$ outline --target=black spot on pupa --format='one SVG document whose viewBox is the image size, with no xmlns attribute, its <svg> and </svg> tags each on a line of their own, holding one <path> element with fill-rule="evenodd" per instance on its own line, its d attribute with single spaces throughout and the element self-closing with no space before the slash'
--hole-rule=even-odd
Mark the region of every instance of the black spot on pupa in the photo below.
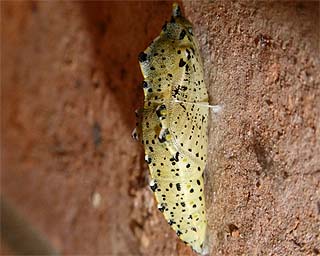
<svg viewBox="0 0 320 256">
<path fill-rule="evenodd" d="M 150 70 L 155 70 L 155 67 L 151 66 L 153 67 L 150 67 Z"/>
<path fill-rule="evenodd" d="M 152 160 L 150 157 L 146 157 L 145 160 L 147 163 L 148 164 L 150 164 Z"/>
<path fill-rule="evenodd" d="M 145 62 L 147 59 L 147 54 L 143 52 L 141 52 L 138 57 L 140 63 L 141 62 Z"/>
<path fill-rule="evenodd" d="M 180 191 L 181 191 L 181 187 L 180 183 L 177 183 L 176 186 L 177 190 Z"/>
<path fill-rule="evenodd" d="M 187 63 L 181 58 L 179 62 L 179 67 L 182 67 Z"/>
<path fill-rule="evenodd" d="M 190 52 L 187 48 L 186 50 L 187 54 L 187 59 L 190 60 L 191 56 Z"/>
<path fill-rule="evenodd" d="M 161 212 L 165 212 L 164 211 L 166 208 L 164 204 L 162 204 L 158 206 L 158 208 Z"/>
<path fill-rule="evenodd" d="M 179 230 L 176 231 L 177 236 L 179 236 L 183 233 Z"/>
<path fill-rule="evenodd" d="M 155 181 L 153 185 L 150 185 L 151 190 L 154 192 L 155 192 L 158 187 L 156 182 Z"/>
<path fill-rule="evenodd" d="M 162 137 L 158 137 L 160 143 L 162 143 L 166 141 L 165 136 L 160 136 Z"/>
<path fill-rule="evenodd" d="M 158 138 L 160 143 L 162 143 L 166 141 L 166 137 L 169 133 L 169 130 L 167 129 L 165 129 L 163 133 L 160 134 Z"/>
<path fill-rule="evenodd" d="M 170 219 L 168 222 L 168 223 L 170 226 L 176 223 L 174 221 Z"/>
<path fill-rule="evenodd" d="M 148 83 L 145 81 L 142 82 L 142 87 L 144 88 L 148 88 Z"/>
<path fill-rule="evenodd" d="M 186 35 L 186 31 L 183 29 L 180 34 L 179 36 L 179 40 L 182 40 L 185 36 Z"/>
<path fill-rule="evenodd" d="M 157 108 L 156 113 L 158 117 L 162 117 L 163 116 L 163 112 L 161 111 L 166 110 L 166 106 L 162 104 L 163 105 L 161 105 Z"/>
<path fill-rule="evenodd" d="M 136 140 L 138 140 L 138 138 L 139 138 L 137 133 L 135 129 L 132 133 L 132 138 Z M 136 126 L 138 126 L 137 123 Z"/>
<path fill-rule="evenodd" d="M 176 152 L 175 156 L 174 157 L 175 161 L 179 161 L 179 152 Z"/>
<path fill-rule="evenodd" d="M 179 105 L 186 111 L 186 106 L 185 108 L 184 104 L 180 103 Z M 178 117 L 178 119 L 179 119 L 179 118 Z"/>
</svg>

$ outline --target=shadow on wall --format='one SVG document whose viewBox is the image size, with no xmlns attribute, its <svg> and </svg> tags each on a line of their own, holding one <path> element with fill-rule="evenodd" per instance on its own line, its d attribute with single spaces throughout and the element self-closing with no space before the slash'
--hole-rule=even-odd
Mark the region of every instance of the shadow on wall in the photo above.
<svg viewBox="0 0 320 256">
<path fill-rule="evenodd" d="M 14 82 L 11 87 L 16 89 L 20 83 L 19 76 L 23 77 L 21 70 L 29 71 L 28 63 L 19 60 L 28 55 L 35 64 L 42 64 L 43 70 L 34 70 L 34 76 L 41 81 L 52 80 L 45 84 L 47 91 L 43 94 L 37 81 L 25 79 L 28 86 L 21 86 L 21 97 L 17 101 L 26 111 L 25 118 L 20 119 L 22 132 L 7 121 L 6 129 L 19 132 L 8 139 L 7 162 L 5 181 L 11 181 L 5 188 L 6 198 L 12 198 L 12 202 L 28 212 L 35 220 L 52 218 L 45 228 L 39 224 L 41 230 L 48 230 L 52 227 L 50 237 L 56 236 L 59 242 L 65 246 L 62 250 L 71 250 L 78 247 L 72 247 L 78 240 L 86 240 L 86 245 L 91 243 L 87 241 L 96 235 L 81 237 L 63 238 L 64 231 L 71 227 L 74 234 L 87 235 L 82 231 L 90 226 L 90 230 L 98 229 L 100 219 L 96 218 L 88 224 L 84 221 L 73 229 L 74 222 L 65 219 L 64 203 L 60 200 L 68 190 L 77 193 L 77 199 L 63 198 L 75 209 L 82 207 L 80 213 L 75 218 L 80 222 L 88 216 L 97 216 L 95 210 L 87 207 L 86 197 L 91 188 L 100 187 L 102 192 L 109 188 L 116 196 L 120 189 L 118 185 L 127 182 L 131 166 L 122 167 L 118 164 L 123 146 L 115 152 L 111 150 L 104 155 L 101 153 L 106 147 L 100 150 L 98 155 L 95 148 L 90 147 L 90 133 L 84 132 L 88 127 L 84 116 L 86 112 L 78 108 L 83 107 L 83 95 L 79 92 L 80 100 L 74 98 L 74 91 L 64 84 L 80 74 L 71 69 L 66 69 L 66 76 L 60 74 L 61 70 L 54 70 L 46 57 L 56 60 L 61 52 L 50 47 L 56 48 L 64 34 L 70 36 L 81 24 L 81 20 L 85 21 L 86 28 L 94 49 L 87 49 L 93 56 L 93 64 L 80 70 L 90 69 L 92 83 L 86 85 L 98 90 L 100 98 L 89 97 L 88 105 L 110 124 L 110 133 L 118 130 L 111 125 L 115 123 L 126 126 L 117 137 L 129 137 L 135 125 L 134 109 L 142 107 L 142 90 L 139 84 L 143 81 L 138 62 L 138 56 L 158 34 L 165 20 L 169 19 L 172 2 L 82 2 L 50 7 L 34 2 L 29 5 L 34 16 L 30 16 L 23 5 L 12 7 L 13 24 L 21 15 L 15 10 L 20 7 L 22 12 L 30 21 L 29 26 L 21 26 L 21 32 L 17 33 L 18 40 L 26 38 L 26 51 L 17 50 L 25 55 L 18 56 Z M 15 235 L 9 237 L 1 236 L 7 241 L 10 248 L 19 254 L 56 254 L 52 247 L 39 238 L 46 234 L 40 234 L 30 226 L 34 224 L 15 216 L 16 209 L 1 202 L 1 230 L 8 235 Z M 60 15 L 59 10 L 67 10 L 81 7 L 81 17 L 69 19 L 80 23 L 70 25 L 71 31 L 65 32 L 61 25 L 69 25 L 58 22 L 52 31 L 49 22 L 57 17 L 48 17 L 47 12 L 49 8 Z M 103 127 L 97 120 L 92 126 L 94 146 L 101 144 Z M 77 109 L 77 120 L 72 119 L 62 105 L 68 96 Z M 111 167 L 119 168 L 113 174 L 113 181 L 116 185 L 108 187 L 110 176 L 106 175 L 101 178 L 99 174 L 106 174 L 102 170 L 103 163 L 106 170 L 115 170 Z M 38 109 L 51 109 L 55 118 L 49 127 L 45 111 L 38 113 Z M 30 88 L 38 92 L 39 99 L 36 104 L 25 104 L 28 99 L 34 99 Z M 40 53 L 33 49 L 36 40 L 40 49 L 44 49 L 51 54 Z M 11 95 L 7 95 L 7 109 L 14 104 Z M 107 105 L 106 111 L 113 113 L 113 119 L 100 109 L 102 105 Z M 121 218 L 113 208 L 110 214 L 115 219 Z M 52 44 L 46 45 L 49 32 L 52 36 Z M 53 211 L 48 206 L 54 202 L 59 202 Z M 31 245 L 42 243 L 43 247 L 34 249 Z M 58 193 L 51 193 L 56 187 L 60 187 Z M 21 155 L 25 158 L 25 162 L 18 162 Z M 44 95 L 52 97 L 47 100 L 42 99 Z M 79 86 L 81 81 L 75 80 L 75 85 Z M 20 95 L 13 91 L 14 99 Z M 57 144 L 53 153 L 49 150 Z M 12 46 L 10 54 L 16 51 Z M 7 45 L 12 42 L 7 38 Z M 83 46 L 75 44 L 75 48 Z M 57 63 L 64 62 L 60 58 Z M 114 201 L 119 200 L 114 195 Z M 85 178 L 86 186 L 82 183 Z M 79 66 L 87 64 L 81 62 Z M 31 124 L 31 120 L 38 125 Z M 57 73 L 51 76 L 52 71 Z M 123 211 L 120 205 L 119 212 Z M 99 185 L 94 183 L 99 180 Z M 17 144 L 21 150 L 17 150 Z M 141 167 L 138 171 L 143 171 Z"/>
<path fill-rule="evenodd" d="M 138 62 L 138 54 L 145 49 L 148 45 L 158 34 L 163 24 L 165 19 L 169 19 L 168 15 L 171 11 L 171 2 L 91 2 L 89 3 L 82 3 L 82 10 L 87 22 L 87 29 L 91 35 L 94 47 L 94 52 L 97 66 L 92 69 L 92 78 L 94 87 L 101 87 L 102 93 L 107 94 L 112 93 L 118 105 L 121 115 L 124 120 L 130 129 L 134 129 L 135 117 L 134 113 L 135 109 L 142 107 L 143 93 L 140 85 L 143 79 Z M 154 30 L 158 27 L 159 31 Z"/>
<path fill-rule="evenodd" d="M 18 255 L 58 255 L 58 252 L 51 246 L 49 242 L 45 240 L 41 234 L 30 225 L 30 223 L 21 216 L 4 198 L 0 197 L 0 213 L 1 211 L 0 225 L 1 243 L 4 242 Z"/>
</svg>

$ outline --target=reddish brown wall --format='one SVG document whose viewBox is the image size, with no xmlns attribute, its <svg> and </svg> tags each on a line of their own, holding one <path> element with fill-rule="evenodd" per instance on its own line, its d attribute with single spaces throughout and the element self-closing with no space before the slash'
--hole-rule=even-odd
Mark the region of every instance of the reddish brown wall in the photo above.
<svg viewBox="0 0 320 256">
<path fill-rule="evenodd" d="M 137 56 L 158 34 L 165 20 L 170 17 L 171 3 L 102 2 L 98 3 L 20 2 L 1 2 L 2 16 L 2 150 L 2 193 L 35 227 L 39 229 L 58 250 L 65 253 L 103 254 L 138 253 L 151 247 L 161 251 L 167 246 L 171 252 L 175 250 L 175 236 L 155 208 L 152 195 L 147 186 L 147 170 L 144 164 L 141 146 L 132 140 L 131 132 L 135 125 L 134 110 L 142 104 L 141 76 Z M 101 195 L 100 207 L 93 207 L 93 198 L 96 193 Z M 155 238 L 167 240 L 167 233 L 173 242 L 154 244 Z M 153 220 L 147 228 L 143 225 L 149 218 Z"/>
<path fill-rule="evenodd" d="M 225 111 L 211 120 L 210 158 L 208 166 L 206 187 L 209 217 L 212 239 L 213 255 L 310 255 L 319 253 L 320 207 L 320 74 L 320 56 L 319 52 L 320 32 L 319 2 L 249 2 L 226 1 L 202 3 L 185 1 L 186 12 L 197 28 L 208 78 L 209 92 L 212 103 L 218 103 L 223 105 Z"/>
<path fill-rule="evenodd" d="M 147 186 L 147 170 L 140 145 L 132 141 L 130 134 L 135 123 L 134 110 L 142 104 L 142 94 L 139 84 L 142 79 L 136 57 L 159 32 L 164 21 L 170 17 L 171 2 L 102 2 L 96 3 L 60 2 L 5 2 L 1 1 L 1 149 L 1 193 L 17 210 L 34 227 L 59 251 L 68 254 L 74 253 L 93 254 L 193 255 L 190 249 L 178 240 L 156 209 L 152 194 Z M 206 178 L 206 190 L 212 249 L 212 255 L 310 254 L 319 252 L 320 181 L 319 162 L 320 149 L 319 28 L 319 3 L 308 3 L 218 2 L 193 2 L 185 1 L 186 16 L 194 23 L 203 53 L 211 102 L 225 107 L 221 114 L 212 118 L 210 134 L 210 156 Z M 12 251 L 6 246 L 3 252 Z"/>
</svg>

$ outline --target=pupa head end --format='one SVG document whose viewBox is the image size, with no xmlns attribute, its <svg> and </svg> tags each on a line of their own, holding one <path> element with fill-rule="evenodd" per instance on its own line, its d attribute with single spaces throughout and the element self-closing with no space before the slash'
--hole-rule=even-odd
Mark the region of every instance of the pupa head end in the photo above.
<svg viewBox="0 0 320 256">
<path fill-rule="evenodd" d="M 172 16 L 175 17 L 181 17 L 182 15 L 180 5 L 179 7 L 178 3 L 173 3 L 172 8 Z"/>
</svg>

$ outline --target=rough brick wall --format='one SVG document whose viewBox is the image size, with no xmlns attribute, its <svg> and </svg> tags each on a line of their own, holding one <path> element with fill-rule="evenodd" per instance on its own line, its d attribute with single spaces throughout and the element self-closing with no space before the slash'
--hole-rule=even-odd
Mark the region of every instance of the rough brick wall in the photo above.
<svg viewBox="0 0 320 256">
<path fill-rule="evenodd" d="M 211 103 L 222 104 L 224 108 L 223 114 L 212 117 L 210 135 L 210 158 L 206 174 L 207 184 L 206 188 L 213 255 L 310 255 L 319 253 L 320 207 L 320 74 L 320 62 L 319 53 L 320 31 L 319 2 L 301 2 L 215 1 L 205 3 L 184 1 L 186 13 L 198 30 L 199 40 L 203 53 Z"/>
<path fill-rule="evenodd" d="M 147 186 L 147 168 L 143 160 L 142 147 L 131 139 L 131 131 L 135 124 L 134 110 L 142 105 L 142 92 L 139 84 L 142 79 L 136 57 L 159 32 L 164 21 L 170 17 L 171 2 L 17 2 L 1 1 L 1 194 L 59 253 L 72 254 L 193 255 L 192 251 L 178 240 L 156 208 L 152 194 Z M 192 2 L 184 1 L 185 14 L 194 24 L 204 58 L 209 93 L 212 104 L 222 104 L 224 109 L 221 114 L 212 116 L 210 132 L 210 156 L 206 177 L 206 188 L 212 255 L 262 255 L 267 254 L 288 255 L 319 254 L 320 179 L 319 162 L 320 149 L 319 26 L 319 2 L 276 3 L 224 1 Z M 2 253 L 15 251 L 7 245 L 3 245 Z"/>
</svg>

